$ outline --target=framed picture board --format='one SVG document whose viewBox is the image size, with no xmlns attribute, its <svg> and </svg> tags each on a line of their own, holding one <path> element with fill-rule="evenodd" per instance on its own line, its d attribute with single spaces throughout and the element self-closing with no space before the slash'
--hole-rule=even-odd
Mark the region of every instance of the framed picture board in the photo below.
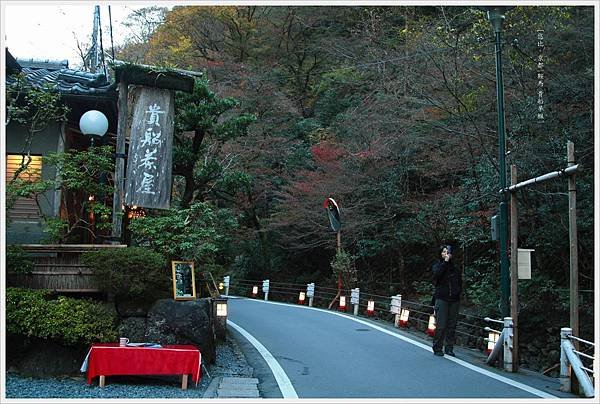
<svg viewBox="0 0 600 404">
<path fill-rule="evenodd" d="M 193 261 L 172 261 L 172 268 L 173 290 L 175 300 L 192 300 L 196 298 L 195 280 L 194 273 L 194 265 Z"/>
</svg>

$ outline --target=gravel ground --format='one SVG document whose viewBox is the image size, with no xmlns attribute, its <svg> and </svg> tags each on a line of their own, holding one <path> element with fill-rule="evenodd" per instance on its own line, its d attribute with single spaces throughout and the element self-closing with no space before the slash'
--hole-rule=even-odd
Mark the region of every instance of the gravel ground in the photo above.
<svg viewBox="0 0 600 404">
<path fill-rule="evenodd" d="M 85 376 L 41 379 L 23 377 L 13 373 L 6 373 L 6 398 L 104 398 L 201 398 L 213 378 L 220 376 L 252 377 L 253 370 L 248 364 L 244 356 L 233 338 L 228 337 L 227 341 L 218 345 L 216 351 L 216 364 L 208 366 L 208 373 L 203 366 L 201 382 L 196 386 L 190 379 L 187 390 L 182 390 L 179 376 L 158 377 L 134 376 L 110 376 L 104 388 L 100 388 L 96 379 L 91 385 L 87 385 Z"/>
</svg>

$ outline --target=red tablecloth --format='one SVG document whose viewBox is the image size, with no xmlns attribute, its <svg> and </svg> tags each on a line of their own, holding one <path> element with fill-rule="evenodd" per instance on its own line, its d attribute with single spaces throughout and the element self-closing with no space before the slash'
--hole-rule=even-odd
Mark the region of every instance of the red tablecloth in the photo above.
<svg viewBox="0 0 600 404">
<path fill-rule="evenodd" d="M 116 343 L 100 343 L 92 345 L 89 353 L 87 375 L 88 385 L 92 382 L 93 378 L 101 375 L 105 376 L 116 375 L 177 375 L 192 374 L 192 379 L 197 385 L 200 379 L 201 365 L 201 353 L 194 345 L 165 345 L 161 348 L 141 347 L 121 347 Z"/>
</svg>

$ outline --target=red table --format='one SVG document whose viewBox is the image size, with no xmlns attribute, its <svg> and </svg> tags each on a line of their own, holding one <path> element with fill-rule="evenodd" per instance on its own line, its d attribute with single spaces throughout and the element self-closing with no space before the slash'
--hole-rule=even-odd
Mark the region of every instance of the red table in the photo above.
<svg viewBox="0 0 600 404">
<path fill-rule="evenodd" d="M 183 375 L 182 389 L 187 388 L 187 378 L 191 373 L 193 382 L 198 384 L 201 374 L 201 353 L 194 345 L 165 345 L 160 348 L 120 346 L 116 343 L 98 343 L 91 346 L 88 359 L 87 380 L 89 385 L 96 376 L 100 376 L 100 386 L 104 385 L 105 376 L 118 375 Z"/>
</svg>

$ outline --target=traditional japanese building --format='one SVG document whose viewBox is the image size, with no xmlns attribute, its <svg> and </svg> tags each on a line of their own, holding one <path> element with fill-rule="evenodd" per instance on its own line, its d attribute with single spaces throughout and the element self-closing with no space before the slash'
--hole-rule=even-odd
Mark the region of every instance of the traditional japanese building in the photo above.
<svg viewBox="0 0 600 404">
<path fill-rule="evenodd" d="M 117 146 L 115 157 L 125 160 L 132 127 L 131 109 L 127 105 L 136 103 L 137 89 L 148 88 L 192 92 L 195 77 L 202 73 L 117 62 L 113 64 L 114 77 L 108 77 L 104 72 L 94 73 L 70 69 L 67 60 L 59 61 L 27 59 L 15 59 L 6 48 L 6 78 L 7 88 L 23 79 L 26 86 L 56 93 L 60 96 L 60 100 L 69 110 L 65 121 L 50 122 L 41 132 L 31 136 L 27 128 L 27 123 L 9 122 L 6 126 L 6 179 L 7 183 L 13 178 L 25 154 L 31 157 L 30 168 L 19 175 L 30 180 L 55 178 L 57 174 L 53 168 L 44 166 L 42 157 L 50 153 L 72 150 L 85 150 L 93 143 L 92 137 L 82 134 L 79 125 L 82 115 L 91 110 L 101 111 L 108 119 L 108 132 L 94 144 L 117 145 L 118 132 L 126 146 L 119 151 Z M 39 206 L 33 199 L 19 198 L 7 213 L 6 236 L 7 244 L 35 244 L 45 240 L 41 216 L 56 217 L 70 221 L 74 220 L 70 212 L 80 211 L 82 202 L 88 195 L 62 195 L 60 189 L 45 192 L 44 198 L 38 198 Z M 96 239 L 97 232 L 89 232 L 82 229 L 75 237 L 78 243 L 90 244 L 103 242 L 111 238 L 110 231 L 106 231 L 105 238 Z M 121 120 L 121 126 L 119 130 L 119 91 L 121 91 L 121 108 L 127 117 Z M 111 185 L 117 172 L 106 174 L 106 179 Z M 121 200 L 121 206 L 126 210 L 125 221 L 130 208 Z M 125 241 L 119 231 L 115 241 Z"/>
<path fill-rule="evenodd" d="M 19 79 L 17 75 L 21 75 L 27 86 L 57 92 L 62 103 L 69 108 L 66 122 L 51 122 L 39 133 L 31 135 L 27 129 L 27 124 L 21 124 L 15 121 L 9 121 L 5 128 L 6 132 L 6 179 L 7 183 L 12 179 L 21 163 L 24 154 L 29 153 L 32 159 L 28 170 L 20 174 L 30 180 L 55 178 L 55 168 L 43 166 L 42 157 L 52 152 L 60 152 L 72 149 L 84 149 L 89 146 L 91 139 L 80 132 L 78 119 L 88 110 L 99 110 L 108 118 L 109 126 L 104 142 L 114 142 L 117 124 L 117 98 L 116 83 L 112 82 L 102 73 L 92 73 L 69 69 L 68 60 L 59 61 L 28 59 L 15 59 L 6 48 L 6 81 L 7 89 Z M 6 244 L 39 243 L 45 239 L 40 215 L 63 217 L 74 207 L 66 204 L 76 204 L 76 198 L 63 198 L 58 190 L 46 192 L 43 198 L 38 199 L 40 206 L 31 198 L 18 198 L 12 209 L 7 211 Z M 88 242 L 92 240 L 81 240 Z"/>
</svg>

